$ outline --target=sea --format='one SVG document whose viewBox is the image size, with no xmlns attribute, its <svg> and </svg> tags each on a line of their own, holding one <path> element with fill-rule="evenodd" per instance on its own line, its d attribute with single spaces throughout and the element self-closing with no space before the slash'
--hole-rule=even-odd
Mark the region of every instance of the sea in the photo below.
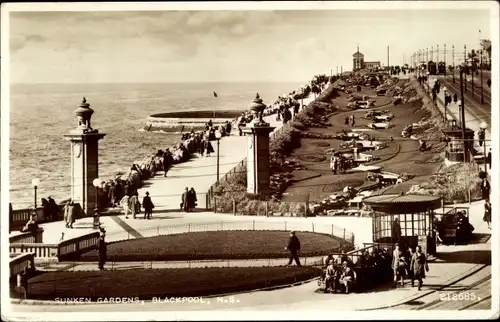
<svg viewBox="0 0 500 322">
<path fill-rule="evenodd" d="M 126 173 L 133 162 L 142 160 L 160 149 L 164 149 L 180 142 L 181 133 L 145 132 L 143 129 L 149 114 L 174 111 L 209 110 L 248 110 L 250 104 L 258 92 L 265 104 L 271 104 L 281 95 L 289 93 L 307 82 L 301 83 L 181 83 L 129 84 L 13 84 L 10 88 L 10 201 L 15 209 L 33 207 L 34 193 L 31 181 L 34 177 L 40 179 L 38 190 L 38 206 L 41 198 L 51 196 L 58 202 L 70 197 L 70 143 L 62 136 L 77 125 L 77 119 L 74 112 L 84 96 L 95 112 L 92 118 L 92 127 L 107 134 L 99 143 L 99 178 L 104 179 L 112 178 L 118 173 Z M 213 96 L 214 90 L 218 97 Z"/>
</svg>

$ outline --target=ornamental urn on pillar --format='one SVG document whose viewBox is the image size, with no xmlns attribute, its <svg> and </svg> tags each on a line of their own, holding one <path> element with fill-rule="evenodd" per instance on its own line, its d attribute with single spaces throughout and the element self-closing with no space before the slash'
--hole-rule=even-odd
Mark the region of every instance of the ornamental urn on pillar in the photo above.
<svg viewBox="0 0 500 322">
<path fill-rule="evenodd" d="M 97 203 L 93 180 L 98 178 L 98 141 L 104 137 L 106 133 L 99 133 L 99 130 L 91 128 L 91 118 L 94 112 L 90 105 L 84 97 L 81 103 L 74 112 L 77 118 L 77 127 L 69 131 L 64 137 L 70 141 L 71 153 L 71 200 L 80 205 L 87 216 L 91 216 Z"/>
<path fill-rule="evenodd" d="M 254 116 L 253 120 L 248 125 L 242 129 L 248 138 L 247 159 L 247 192 L 253 194 L 267 195 L 270 191 L 270 186 L 269 151 L 269 134 L 275 129 L 263 119 L 263 112 L 266 107 L 258 93 L 250 105 L 250 109 Z"/>
</svg>

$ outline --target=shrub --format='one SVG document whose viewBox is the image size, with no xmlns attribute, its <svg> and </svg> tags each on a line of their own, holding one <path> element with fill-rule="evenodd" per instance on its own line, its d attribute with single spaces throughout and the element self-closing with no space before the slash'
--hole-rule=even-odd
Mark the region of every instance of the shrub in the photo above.
<svg viewBox="0 0 500 322">
<path fill-rule="evenodd" d="M 461 163 L 459 164 L 453 165 L 440 171 L 431 177 L 428 182 L 421 183 L 421 184 L 412 186 L 409 193 L 424 194 L 438 196 L 443 196 L 447 203 L 459 202 L 459 203 L 468 201 L 469 190 L 471 199 L 475 199 L 479 197 L 481 193 L 480 186 L 481 180 L 479 177 L 479 172 L 476 171 L 470 163 Z"/>
</svg>

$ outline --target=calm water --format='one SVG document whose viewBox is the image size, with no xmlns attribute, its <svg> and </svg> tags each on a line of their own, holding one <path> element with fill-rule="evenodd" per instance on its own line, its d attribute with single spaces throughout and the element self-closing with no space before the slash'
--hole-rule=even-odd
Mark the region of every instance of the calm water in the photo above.
<svg viewBox="0 0 500 322">
<path fill-rule="evenodd" d="M 104 179 L 112 177 L 116 172 L 128 170 L 133 161 L 141 160 L 146 156 L 179 142 L 180 134 L 152 133 L 138 131 L 144 127 L 147 115 L 154 113 L 183 110 L 204 110 L 223 109 L 246 110 L 258 91 L 266 104 L 272 103 L 278 96 L 296 89 L 302 84 L 296 83 L 193 83 L 171 84 L 105 84 L 23 85 L 17 84 L 11 86 L 10 138 L 10 161 L 11 199 L 14 209 L 33 206 L 33 191 L 30 180 L 36 176 L 41 182 L 39 189 L 38 199 L 52 195 L 56 201 L 70 197 L 70 144 L 62 136 L 77 125 L 74 111 L 84 95 L 95 112 L 92 119 L 92 127 L 108 134 L 100 141 L 99 152 L 99 176 Z M 212 91 L 216 91 L 220 97 L 214 99 Z"/>
</svg>

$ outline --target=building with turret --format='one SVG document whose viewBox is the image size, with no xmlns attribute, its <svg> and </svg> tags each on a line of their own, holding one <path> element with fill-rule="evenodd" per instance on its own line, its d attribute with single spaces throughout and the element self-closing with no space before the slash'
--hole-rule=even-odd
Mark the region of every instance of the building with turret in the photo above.
<svg viewBox="0 0 500 322">
<path fill-rule="evenodd" d="M 359 50 L 359 46 L 358 46 L 357 50 L 358 51 L 353 54 L 353 71 L 359 70 L 362 69 L 375 69 L 381 67 L 381 65 L 380 61 L 375 61 L 367 62 L 364 60 L 364 56 Z"/>
</svg>

